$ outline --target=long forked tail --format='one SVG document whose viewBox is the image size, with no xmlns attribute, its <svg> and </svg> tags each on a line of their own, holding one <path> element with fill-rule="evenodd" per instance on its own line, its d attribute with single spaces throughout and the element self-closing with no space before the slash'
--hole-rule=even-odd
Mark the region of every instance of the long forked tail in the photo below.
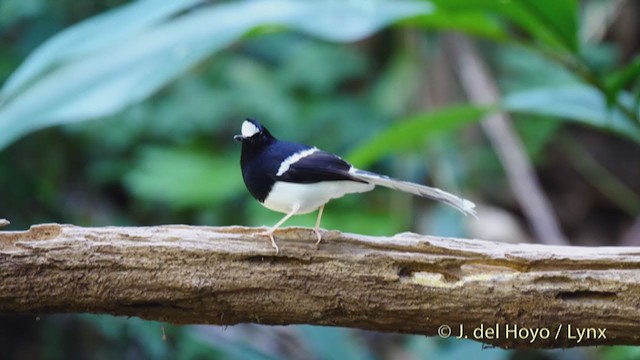
<svg viewBox="0 0 640 360">
<path fill-rule="evenodd" d="M 477 217 L 474 203 L 470 201 L 439 189 L 401 180 L 394 179 L 383 175 L 361 170 L 352 167 L 349 172 L 353 177 L 373 184 L 413 194 L 445 203 L 453 207 L 466 215 L 470 215 Z"/>
</svg>

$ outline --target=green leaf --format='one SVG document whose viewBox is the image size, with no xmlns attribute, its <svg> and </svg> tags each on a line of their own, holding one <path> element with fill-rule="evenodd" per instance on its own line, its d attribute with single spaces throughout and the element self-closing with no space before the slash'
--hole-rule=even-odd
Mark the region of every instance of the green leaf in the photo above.
<svg viewBox="0 0 640 360">
<path fill-rule="evenodd" d="M 553 35 L 553 41 L 557 41 L 565 48 L 574 53 L 578 53 L 578 5 L 577 0 L 538 0 L 534 1 L 526 0 L 518 0 L 520 6 L 537 19 L 534 32 L 540 31 L 536 27 L 540 25 L 547 28 Z"/>
<path fill-rule="evenodd" d="M 149 147 L 143 149 L 133 170 L 125 176 L 125 185 L 135 196 L 150 201 L 162 201 L 175 208 L 220 206 L 220 203 L 242 192 L 243 185 L 237 159 L 232 159 L 216 157 L 209 153 L 186 149 Z"/>
<path fill-rule="evenodd" d="M 578 85 L 584 83 L 566 68 L 530 48 L 521 46 L 500 46 L 500 47 L 491 48 L 495 58 L 495 66 L 501 90 L 506 93 L 527 90 L 534 88 L 545 87 L 574 85 Z"/>
<path fill-rule="evenodd" d="M 567 47 L 561 36 L 554 31 L 553 27 L 550 27 L 545 18 L 540 18 L 540 15 L 531 9 L 525 0 L 523 1 L 513 1 L 496 8 L 500 13 L 505 16 L 520 28 L 528 33 L 533 39 L 538 41 L 547 46 L 554 48 L 562 48 Z"/>
<path fill-rule="evenodd" d="M 640 142 L 640 128 L 623 114 L 616 110 L 608 110 L 604 95 L 592 87 L 585 85 L 571 85 L 569 86 L 557 86 L 517 92 L 506 96 L 503 100 L 502 108 L 509 111 L 564 118 L 621 134 Z M 455 106 L 427 114 L 409 117 L 392 125 L 379 135 L 358 146 L 346 157 L 353 163 L 363 168 L 390 153 L 420 145 L 430 136 L 454 130 L 464 125 L 479 120 L 482 116 L 498 109 L 467 106 Z M 624 105 L 631 106 L 634 100 L 629 93 L 621 93 L 620 100 Z"/>
<path fill-rule="evenodd" d="M 632 63 L 610 75 L 607 80 L 607 84 L 608 92 L 615 98 L 621 90 L 634 81 L 638 80 L 640 73 L 640 55 L 632 61 Z"/>
<path fill-rule="evenodd" d="M 418 16 L 430 13 L 434 9 L 428 1 L 396 0 L 380 0 L 372 2 L 367 0 L 361 0 L 350 2 L 345 2 L 328 0 L 303 2 L 292 0 L 280 0 L 267 2 L 260 11 L 283 10 L 280 23 L 314 36 L 327 40 L 342 42 L 350 42 L 362 39 L 387 25 L 399 20 Z M 312 17 L 314 21 L 309 21 Z"/>
<path fill-rule="evenodd" d="M 147 97 L 188 68 L 200 61 L 211 52 L 227 45 L 241 34 L 244 28 L 240 26 L 225 26 L 224 11 L 216 11 L 218 20 L 208 13 L 197 13 L 158 27 L 99 50 L 66 64 L 51 72 L 0 108 L 0 148 L 24 133 L 52 125 L 89 119 L 112 114 Z M 217 36 L 206 37 L 211 33 L 202 30 L 198 24 L 206 18 L 217 25 L 208 27 L 218 30 Z"/>
<path fill-rule="evenodd" d="M 155 26 L 148 26 L 142 31 L 130 31 L 118 41 L 99 41 L 97 45 L 90 45 L 95 40 L 90 37 L 79 40 L 79 34 L 87 35 L 86 31 L 72 30 L 60 40 L 63 44 L 75 39 L 79 42 L 72 54 L 83 55 L 71 57 L 67 54 L 64 61 L 38 79 L 34 77 L 57 61 L 55 56 L 45 56 L 52 51 L 45 48 L 59 49 L 62 45 L 49 45 L 24 63 L 27 70 L 19 69 L 10 90 L 29 82 L 23 91 L 0 106 L 0 148 L 26 133 L 52 125 L 84 120 L 110 115 L 146 98 L 215 51 L 227 46 L 255 27 L 270 24 L 283 25 L 326 40 L 339 41 L 353 41 L 361 39 L 394 21 L 427 13 L 431 10 L 430 4 L 420 1 L 399 1 L 383 0 L 373 3 L 365 1 L 343 3 L 331 1 L 304 2 L 289 0 L 278 0 L 269 2 L 249 1 L 211 6 L 170 19 Z M 77 26 L 105 31 L 103 23 L 113 24 L 119 11 L 124 11 L 128 18 L 136 18 L 145 7 L 139 6 L 130 13 L 120 9 L 109 15 L 99 16 Z M 139 3 L 154 3 L 159 0 L 146 0 Z"/>
<path fill-rule="evenodd" d="M 437 8 L 433 13 L 425 15 L 409 20 L 403 22 L 403 24 L 420 26 L 425 28 L 441 30 L 458 30 L 470 35 L 479 36 L 494 40 L 504 40 L 508 38 L 508 33 L 502 24 L 496 18 L 479 11 L 452 11 L 442 8 Z"/>
<path fill-rule="evenodd" d="M 466 124 L 477 121 L 484 115 L 489 112 L 491 108 L 466 105 L 460 105 L 438 110 L 430 113 L 413 116 L 398 121 L 377 136 L 360 145 L 347 156 L 350 161 L 360 167 L 364 167 L 392 152 L 414 147 L 423 143 L 428 137 L 457 129 Z"/>
<path fill-rule="evenodd" d="M 203 0 L 177 0 L 173 1 L 155 0 L 147 1 L 137 1 L 81 22 L 53 36 L 34 51 L 21 66 L 6 82 L 0 93 L 0 104 L 45 71 L 65 60 L 85 55 L 102 48 L 113 45 L 130 37 L 177 13 Z"/>
<path fill-rule="evenodd" d="M 595 88 L 587 85 L 573 85 L 569 86 L 559 86 L 531 89 L 510 94 L 503 98 L 503 108 L 509 111 L 551 116 L 573 120 L 594 127 L 615 132 L 640 142 L 640 127 L 618 110 L 608 108 L 605 96 Z M 623 92 L 619 95 L 619 101 L 626 106 L 631 107 L 633 100 L 630 94 Z"/>
<path fill-rule="evenodd" d="M 567 49 L 573 52 L 577 52 L 577 22 L 578 10 L 576 0 L 513 0 L 509 1 L 499 0 L 431 0 L 436 6 L 436 12 L 445 11 L 461 16 L 465 14 L 483 14 L 488 20 L 481 21 L 486 24 L 492 21 L 496 22 L 496 19 L 515 25 L 528 34 L 534 39 L 550 47 Z"/>
</svg>

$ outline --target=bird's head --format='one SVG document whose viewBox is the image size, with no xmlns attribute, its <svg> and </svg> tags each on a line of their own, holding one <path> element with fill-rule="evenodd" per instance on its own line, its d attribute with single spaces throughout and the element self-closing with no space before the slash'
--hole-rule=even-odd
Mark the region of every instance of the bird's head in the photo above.
<svg viewBox="0 0 640 360">
<path fill-rule="evenodd" d="M 241 134 L 233 136 L 235 140 L 240 142 L 244 145 L 250 145 L 248 146 L 258 147 L 262 145 L 266 145 L 275 140 L 268 130 L 257 121 L 253 119 L 248 118 L 242 123 L 241 130 Z"/>
</svg>

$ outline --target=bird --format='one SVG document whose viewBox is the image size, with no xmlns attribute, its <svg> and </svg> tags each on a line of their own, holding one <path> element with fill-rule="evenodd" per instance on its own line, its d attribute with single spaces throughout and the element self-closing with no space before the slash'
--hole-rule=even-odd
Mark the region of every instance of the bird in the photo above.
<svg viewBox="0 0 640 360">
<path fill-rule="evenodd" d="M 377 186 L 381 186 L 442 202 L 453 207 L 466 215 L 476 216 L 475 203 L 439 189 L 392 178 L 388 176 L 358 169 L 337 155 L 321 150 L 316 147 L 277 139 L 261 124 L 256 119 L 248 118 L 241 124 L 241 134 L 233 136 L 235 140 L 241 143 L 240 163 L 243 180 L 248 191 L 257 201 L 270 210 L 286 214 L 283 218 L 268 230 L 261 234 L 268 236 L 277 255 L 279 251 L 274 235 L 275 231 L 292 216 L 306 214 L 319 210 L 314 230 L 317 239 L 316 249 L 322 240 L 320 226 L 324 207 L 330 200 L 340 198 L 347 194 L 369 192 Z"/>
</svg>

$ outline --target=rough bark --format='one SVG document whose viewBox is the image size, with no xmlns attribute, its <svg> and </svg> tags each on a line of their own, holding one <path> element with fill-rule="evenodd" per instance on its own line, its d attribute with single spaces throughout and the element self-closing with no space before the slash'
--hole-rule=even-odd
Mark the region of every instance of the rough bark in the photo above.
<svg viewBox="0 0 640 360">
<path fill-rule="evenodd" d="M 245 322 L 268 324 L 312 324 L 342 326 L 382 331 L 435 335 L 451 326 L 451 336 L 457 336 L 462 324 L 468 338 L 478 338 L 481 333 L 477 328 L 482 325 L 484 337 L 477 340 L 507 348 L 561 347 L 601 344 L 640 344 L 640 249 L 627 247 L 576 247 L 506 244 L 475 240 L 430 237 L 406 233 L 390 237 L 374 237 L 327 231 L 319 250 L 315 250 L 313 230 L 288 227 L 276 233 L 281 252 L 277 257 L 267 238 L 255 235 L 260 229 L 237 227 L 203 227 L 181 226 L 84 228 L 67 225 L 48 224 L 35 226 L 24 232 L 0 232 L 0 312 L 38 314 L 83 312 L 134 316 L 180 324 L 235 324 Z M 579 342 L 579 334 L 585 328 L 594 329 L 584 333 Z"/>
</svg>

